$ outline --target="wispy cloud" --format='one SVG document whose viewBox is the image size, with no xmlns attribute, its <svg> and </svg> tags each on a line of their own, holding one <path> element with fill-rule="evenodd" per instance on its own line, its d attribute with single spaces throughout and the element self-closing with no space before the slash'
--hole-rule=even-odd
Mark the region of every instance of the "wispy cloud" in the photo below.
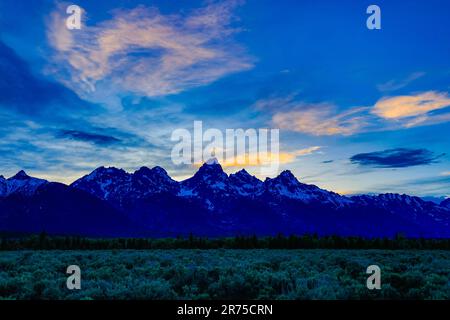
<svg viewBox="0 0 450 320">
<path fill-rule="evenodd" d="M 432 114 L 433 111 L 436 111 L 450 106 L 450 98 L 447 92 L 441 92 L 430 91 L 413 95 L 389 97 L 381 98 L 375 105 L 372 110 L 372 113 L 382 118 L 389 120 L 401 120 L 403 126 L 408 127 L 416 126 L 422 124 L 442 122 L 450 120 L 450 112 L 445 114 Z"/>
<path fill-rule="evenodd" d="M 21 169 L 25 169 L 31 173 L 40 175 L 55 181 L 70 183 L 73 177 L 79 177 L 102 165 L 113 166 L 134 170 L 144 165 L 152 166 L 157 164 L 170 169 L 172 164 L 167 157 L 168 151 L 166 146 L 152 144 L 152 137 L 149 138 L 116 128 L 98 128 L 82 123 L 72 123 L 74 129 L 64 129 L 65 122 L 59 127 L 55 124 L 51 126 L 34 123 L 18 115 L 0 112 L 0 123 L 6 124 L 6 127 L 0 127 L 0 134 L 1 174 L 6 176 L 12 175 Z"/>
<path fill-rule="evenodd" d="M 135 93 L 147 96 L 158 96 L 177 93 L 192 88 L 208 84 L 226 75 L 252 68 L 253 60 L 232 37 L 241 30 L 231 26 L 234 19 L 233 11 L 240 1 L 226 1 L 218 3 L 211 3 L 205 7 L 192 11 L 188 14 L 163 15 L 157 9 L 142 6 L 129 10 L 116 10 L 110 20 L 101 21 L 94 25 L 84 25 L 82 30 L 70 31 L 63 27 L 65 17 L 60 10 L 53 12 L 48 23 L 47 34 L 50 43 L 55 50 L 51 71 L 66 85 L 83 95 L 94 91 L 101 87 L 112 87 L 116 90 Z"/>
<path fill-rule="evenodd" d="M 437 161 L 444 154 L 437 155 L 432 151 L 425 149 L 417 149 L 397 148 L 395 149 L 390 149 L 382 151 L 378 151 L 374 152 L 357 154 L 351 157 L 350 161 L 355 164 L 372 167 L 383 168 L 400 168 L 431 164 Z"/>
<path fill-rule="evenodd" d="M 261 99 L 256 101 L 252 106 L 254 109 L 259 110 L 267 111 L 292 109 L 296 107 L 301 103 L 296 100 L 297 93 L 293 93 L 286 96 L 271 96 L 267 98 Z"/>
<path fill-rule="evenodd" d="M 393 130 L 440 123 L 450 121 L 450 110 L 445 109 L 450 106 L 450 95 L 446 92 L 430 91 L 416 94 L 381 98 L 371 107 L 352 107 L 340 112 L 336 106 L 329 102 L 311 104 L 297 99 L 296 94 L 283 97 L 272 97 L 258 101 L 252 105 L 257 111 L 272 112 L 272 124 L 278 128 L 318 136 L 325 136 L 340 135 L 347 136 L 363 132 Z"/>
<path fill-rule="evenodd" d="M 394 79 L 382 84 L 379 84 L 377 87 L 379 91 L 384 92 L 389 92 L 398 90 L 407 86 L 412 82 L 424 76 L 426 74 L 423 72 L 414 72 L 405 78 L 400 80 Z"/>
<path fill-rule="evenodd" d="M 309 155 L 323 148 L 320 146 L 313 146 L 308 148 L 298 150 L 294 152 L 295 155 L 300 156 Z"/>
<path fill-rule="evenodd" d="M 365 107 L 355 108 L 339 113 L 334 110 L 336 109 L 333 105 L 325 104 L 308 105 L 302 103 L 295 106 L 295 110 L 275 113 L 272 119 L 274 125 L 280 128 L 319 136 L 334 135 L 351 135 L 360 131 L 366 124 L 366 120 L 364 116 Z"/>
</svg>

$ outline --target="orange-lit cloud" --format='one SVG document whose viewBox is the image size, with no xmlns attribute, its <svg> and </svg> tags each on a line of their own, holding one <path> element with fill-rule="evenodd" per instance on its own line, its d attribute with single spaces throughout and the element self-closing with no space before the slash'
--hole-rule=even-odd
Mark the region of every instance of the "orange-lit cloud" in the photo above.
<svg viewBox="0 0 450 320">
<path fill-rule="evenodd" d="M 362 132 L 402 129 L 418 126 L 435 124 L 450 121 L 450 111 L 438 113 L 434 112 L 450 107 L 450 97 L 448 93 L 444 92 L 429 91 L 417 94 L 382 98 L 372 107 L 354 107 L 340 113 L 336 112 L 336 107 L 329 103 L 309 104 L 295 100 L 295 95 L 282 98 L 276 97 L 258 101 L 253 106 L 259 110 L 277 110 L 272 117 L 272 124 L 278 128 L 319 136 L 325 136 L 340 135 L 347 136 Z"/>
<path fill-rule="evenodd" d="M 155 8 L 140 6 L 130 10 L 114 10 L 112 19 L 100 22 L 95 25 L 86 24 L 79 30 L 70 31 L 65 28 L 65 11 L 60 9 L 52 13 L 47 28 L 47 36 L 51 45 L 55 50 L 51 71 L 55 73 L 63 83 L 79 93 L 93 92 L 98 89 L 97 83 L 103 81 L 119 90 L 127 91 L 149 96 L 157 96 L 177 93 L 187 89 L 208 84 L 228 74 L 253 68 L 253 60 L 231 36 L 241 30 L 231 27 L 233 11 L 240 2 L 231 0 L 218 3 L 211 3 L 205 7 L 184 14 L 164 15 Z"/>
<path fill-rule="evenodd" d="M 355 191 L 349 190 L 341 190 L 337 189 L 339 190 L 334 190 L 334 192 L 344 196 L 347 195 L 354 195 L 355 193 Z"/>
<path fill-rule="evenodd" d="M 255 167 L 259 166 L 268 165 L 271 163 L 276 162 L 283 164 L 290 163 L 294 161 L 296 157 L 295 153 L 280 152 L 279 154 L 267 152 L 269 153 L 263 155 L 261 154 L 238 155 L 231 159 L 224 159 L 222 166 L 225 167 L 237 167 L 241 166 L 250 167 Z"/>
<path fill-rule="evenodd" d="M 400 96 L 383 98 L 377 102 L 373 108 L 372 112 L 378 116 L 387 119 L 400 119 L 413 117 L 420 121 L 415 121 L 418 123 L 425 121 L 424 115 L 425 115 L 432 111 L 442 109 L 450 106 L 450 99 L 449 94 L 432 91 L 428 91 L 420 94 L 404 96 Z M 416 117 L 422 117 L 422 119 Z"/>
<path fill-rule="evenodd" d="M 305 110 L 298 110 L 275 113 L 272 119 L 274 126 L 284 129 L 320 136 L 321 135 L 351 135 L 360 131 L 366 124 L 366 120 L 363 112 L 368 108 L 353 108 L 345 112 L 339 114 L 335 113 L 332 106 L 324 104 L 308 106 Z"/>
</svg>

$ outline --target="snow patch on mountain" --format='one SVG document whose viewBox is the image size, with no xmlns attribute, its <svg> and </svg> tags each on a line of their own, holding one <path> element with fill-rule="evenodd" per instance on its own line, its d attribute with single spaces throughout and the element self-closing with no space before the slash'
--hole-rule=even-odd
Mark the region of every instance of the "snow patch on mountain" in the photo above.
<svg viewBox="0 0 450 320">
<path fill-rule="evenodd" d="M 215 158 L 208 159 L 205 163 L 205 164 L 210 165 L 219 165 L 219 163 L 218 159 L 214 157 Z"/>
<path fill-rule="evenodd" d="M 237 195 L 244 196 L 260 196 L 264 191 L 264 184 L 262 181 L 251 175 L 244 169 L 243 169 L 235 173 L 230 175 L 229 178 L 230 183 L 234 191 Z"/>
<path fill-rule="evenodd" d="M 306 203 L 315 202 L 327 203 L 332 204 L 337 207 L 344 206 L 349 204 L 353 201 L 346 197 L 320 188 L 314 185 L 310 185 L 299 182 L 295 176 L 288 170 L 281 173 L 278 177 L 271 179 L 272 178 L 267 178 L 264 183 L 268 193 L 275 196 L 288 198 L 298 200 Z"/>
<path fill-rule="evenodd" d="M 352 197 L 352 199 L 355 203 L 364 207 L 378 208 L 392 213 L 398 216 L 401 216 L 410 221 L 413 221 L 418 224 L 425 224 L 430 222 L 430 220 L 446 225 L 450 225 L 450 208 L 436 204 L 430 201 L 425 201 L 419 197 L 403 194 L 385 193 L 387 194 L 371 195 L 361 195 Z"/>
<path fill-rule="evenodd" d="M 45 180 L 28 176 L 23 170 L 22 170 L 12 177 L 6 179 L 2 176 L 0 176 L 0 196 L 4 197 L 8 196 L 12 194 L 17 194 L 19 193 L 26 196 L 30 196 L 34 194 L 39 187 L 49 182 Z"/>
<path fill-rule="evenodd" d="M 412 196 L 395 194 L 365 195 L 347 197 L 301 182 L 289 171 L 284 171 L 276 178 L 267 178 L 264 182 L 251 175 L 244 169 L 228 176 L 217 161 L 208 161 L 190 178 L 181 182 L 174 181 L 162 167 L 149 168 L 142 167 L 131 174 L 121 169 L 101 167 L 74 182 L 68 189 L 68 193 L 75 191 L 76 196 L 84 194 L 72 188 L 80 189 L 105 201 L 107 205 L 113 207 L 134 221 L 159 231 L 165 228 L 167 232 L 172 233 L 176 230 L 187 230 L 193 227 L 201 231 L 215 229 L 218 234 L 230 234 L 235 231 L 261 232 L 265 234 L 282 230 L 299 233 L 320 231 L 326 233 L 380 235 L 393 235 L 397 232 L 408 232 L 414 236 L 447 237 L 450 224 L 450 199 L 445 200 L 440 205 Z M 49 182 L 30 177 L 23 171 L 8 179 L 0 176 L 0 204 L 22 200 L 8 197 L 10 193 L 33 194 L 37 196 L 52 188 L 39 188 Z M 59 193 L 54 193 L 51 198 L 64 202 Z M 12 216 L 18 210 L 15 206 L 10 209 Z"/>
<path fill-rule="evenodd" d="M 110 200 L 120 206 L 124 201 L 142 198 L 152 194 L 167 192 L 172 193 L 178 191 L 178 186 L 177 182 L 170 178 L 165 170 L 160 167 L 155 167 L 151 169 L 146 167 L 142 167 L 133 173 L 129 173 L 123 170 L 112 167 L 109 168 L 101 167 L 96 169 L 91 173 L 75 181 L 71 186 L 85 191 L 98 197 L 103 200 Z"/>
<path fill-rule="evenodd" d="M 229 193 L 228 184 L 228 177 L 216 159 L 212 159 L 203 164 L 195 174 L 190 178 L 181 182 L 180 187 L 179 196 L 190 197 L 194 196 L 196 197 L 200 196 L 205 197 L 215 194 L 220 194 L 225 195 Z"/>
</svg>

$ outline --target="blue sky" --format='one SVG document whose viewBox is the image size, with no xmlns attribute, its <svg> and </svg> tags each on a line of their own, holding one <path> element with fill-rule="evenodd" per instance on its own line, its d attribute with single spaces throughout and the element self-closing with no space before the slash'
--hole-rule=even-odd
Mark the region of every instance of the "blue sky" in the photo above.
<svg viewBox="0 0 450 320">
<path fill-rule="evenodd" d="M 192 129 L 194 120 L 202 120 L 205 128 L 280 128 L 281 153 L 287 156 L 280 169 L 290 169 L 301 181 L 346 194 L 366 192 L 395 192 L 426 196 L 450 196 L 450 43 L 450 4 L 442 1 L 274 1 L 257 0 L 237 1 L 77 1 L 73 3 L 54 1 L 4 1 L 0 2 L 0 174 L 10 176 L 21 169 L 40 177 L 68 183 L 102 165 L 119 167 L 132 171 L 142 166 L 162 165 L 174 178 L 182 179 L 191 175 L 197 168 L 190 166 L 174 166 L 169 154 L 174 144 L 170 139 L 171 132 L 178 128 Z M 65 29 L 66 9 L 69 4 L 76 4 L 84 9 L 82 30 Z M 371 3 L 381 7 L 382 30 L 368 30 L 366 9 Z M 249 166 L 248 171 L 258 175 L 258 168 Z M 228 172 L 238 171 L 238 167 L 227 167 Z"/>
</svg>

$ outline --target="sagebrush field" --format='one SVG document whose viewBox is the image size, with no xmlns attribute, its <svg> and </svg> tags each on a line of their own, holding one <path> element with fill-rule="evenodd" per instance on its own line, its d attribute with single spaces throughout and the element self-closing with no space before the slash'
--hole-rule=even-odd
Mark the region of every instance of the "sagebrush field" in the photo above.
<svg viewBox="0 0 450 320">
<path fill-rule="evenodd" d="M 182 249 L 174 250 L 45 251 L 0 251 L 0 299 L 450 299 L 450 251 L 436 250 L 280 250 L 233 250 L 227 249 L 207 250 Z M 382 289 L 371 291 L 366 288 L 366 267 L 372 264 L 380 265 L 382 272 Z M 66 287 L 66 267 L 73 264 L 81 267 L 82 290 L 69 291 Z"/>
</svg>

